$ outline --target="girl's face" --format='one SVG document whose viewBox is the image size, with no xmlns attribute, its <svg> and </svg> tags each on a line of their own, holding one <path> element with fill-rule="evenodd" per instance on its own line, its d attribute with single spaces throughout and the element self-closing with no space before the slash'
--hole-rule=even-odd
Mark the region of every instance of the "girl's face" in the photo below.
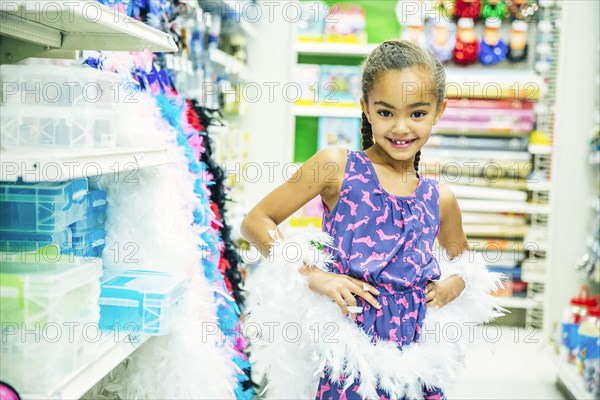
<svg viewBox="0 0 600 400">
<path fill-rule="evenodd" d="M 375 145 L 381 148 L 393 159 L 399 161 L 408 161 L 413 159 L 417 151 L 421 149 L 429 139 L 433 125 L 437 123 L 446 106 L 446 101 L 437 108 L 436 88 L 430 72 L 417 67 L 412 67 L 401 70 L 389 70 L 382 73 L 378 76 L 371 91 L 368 95 L 368 104 L 361 98 L 361 106 L 371 124 Z"/>
</svg>

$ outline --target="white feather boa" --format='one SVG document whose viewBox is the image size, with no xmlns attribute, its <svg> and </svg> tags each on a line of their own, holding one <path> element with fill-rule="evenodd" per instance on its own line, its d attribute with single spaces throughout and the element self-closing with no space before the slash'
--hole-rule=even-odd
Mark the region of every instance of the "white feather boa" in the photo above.
<svg viewBox="0 0 600 400">
<path fill-rule="evenodd" d="M 106 226 L 107 238 L 103 258 L 105 268 L 114 272 L 130 269 L 146 269 L 164 271 L 190 278 L 186 310 L 174 323 L 168 335 L 151 339 L 84 396 L 90 399 L 198 399 L 233 399 L 238 370 L 233 360 L 234 351 L 231 343 L 222 341 L 223 334 L 218 330 L 217 309 L 214 298 L 214 290 L 205 277 L 202 268 L 202 254 L 198 247 L 201 240 L 192 227 L 194 210 L 199 202 L 194 193 L 194 178 L 189 172 L 183 149 L 177 145 L 175 132 L 161 117 L 155 101 L 148 93 L 138 92 L 136 102 L 129 105 L 129 121 L 124 131 L 127 135 L 120 138 L 120 145 L 159 145 L 168 149 L 172 163 L 114 175 L 103 175 L 96 184 L 107 191 L 109 204 Z M 207 338 L 203 337 L 209 330 L 213 334 Z"/>
<path fill-rule="evenodd" d="M 360 379 L 359 393 L 364 398 L 377 399 L 376 387 L 386 390 L 392 398 L 423 399 L 423 385 L 445 387 L 455 379 L 469 341 L 468 331 L 476 324 L 487 322 L 501 315 L 504 310 L 496 305 L 491 291 L 501 286 L 501 275 L 488 272 L 480 254 L 466 252 L 457 260 L 449 262 L 441 256 L 439 262 L 443 279 L 454 274 L 461 276 L 466 283 L 464 292 L 455 300 L 438 310 L 429 310 L 423 326 L 421 341 L 407 346 L 400 352 L 394 343 L 383 340 L 373 344 L 369 336 L 341 313 L 337 305 L 325 297 L 308 289 L 306 278 L 296 271 L 305 263 L 326 270 L 330 258 L 310 245 L 313 241 L 331 245 L 332 238 L 321 232 L 292 238 L 275 244 L 268 259 L 256 268 L 249 291 L 246 330 L 253 333 L 252 361 L 265 365 L 270 383 L 268 390 L 268 398 L 291 399 L 314 399 L 319 378 L 327 367 L 331 380 L 339 380 L 342 374 L 347 377 L 346 384 L 351 386 L 355 377 Z M 448 328 L 451 324 L 452 336 L 447 338 Z"/>
</svg>

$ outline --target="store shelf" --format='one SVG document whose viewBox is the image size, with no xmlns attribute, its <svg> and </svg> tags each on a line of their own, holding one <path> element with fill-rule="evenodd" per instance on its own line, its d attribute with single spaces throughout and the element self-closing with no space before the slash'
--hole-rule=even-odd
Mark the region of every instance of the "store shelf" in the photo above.
<svg viewBox="0 0 600 400">
<path fill-rule="evenodd" d="M 458 199 L 462 212 L 501 212 L 531 214 L 549 214 L 549 205 L 545 204 L 537 204 L 521 202 L 507 201 L 484 200 L 466 199 Z"/>
<path fill-rule="evenodd" d="M 226 73 L 232 74 L 238 76 L 242 80 L 246 80 L 248 75 L 248 70 L 246 65 L 234 57 L 226 53 L 221 50 L 214 48 L 209 48 L 209 59 L 214 63 L 220 66 L 224 69 Z"/>
<path fill-rule="evenodd" d="M 122 179 L 135 179 L 133 172 L 141 168 L 170 163 L 170 158 L 166 148 L 132 148 L 126 147 L 107 149 L 82 149 L 58 148 L 21 147 L 17 148 L 4 149 L 0 150 L 0 180 L 13 182 L 20 178 L 25 182 L 61 181 L 84 177 L 90 177 L 119 172 L 132 173 Z"/>
<path fill-rule="evenodd" d="M 294 105 L 292 109 L 292 113 L 296 116 L 319 117 L 337 117 L 356 118 L 360 118 L 362 113 L 361 109 L 357 107 L 347 107 L 325 106 L 302 106 Z"/>
<path fill-rule="evenodd" d="M 521 275 L 521 279 L 523 282 L 534 283 L 544 283 L 547 281 L 545 272 L 522 272 Z"/>
<path fill-rule="evenodd" d="M 298 42 L 295 46 L 297 53 L 303 55 L 341 56 L 352 57 L 361 57 L 369 55 L 376 45 L 372 44 L 361 44 L 315 43 L 310 43 Z"/>
<path fill-rule="evenodd" d="M 532 181 L 526 181 L 527 190 L 534 191 L 550 191 L 551 189 L 551 183 L 548 181 L 542 180 L 536 181 L 530 180 Z"/>
<path fill-rule="evenodd" d="M 525 309 L 530 309 L 535 307 L 536 302 L 532 299 L 528 298 L 510 297 L 496 297 L 497 304 L 502 307 L 506 308 Z"/>
<path fill-rule="evenodd" d="M 127 335 L 119 338 L 114 332 L 106 332 L 97 343 L 88 343 L 88 345 L 94 347 L 94 358 L 82 366 L 69 377 L 62 382 L 59 383 L 47 393 L 43 394 L 37 393 L 21 393 L 22 400 L 34 399 L 38 400 L 45 399 L 76 399 L 80 398 L 99 381 L 136 350 L 141 346 L 148 341 L 149 337 Z"/>
<path fill-rule="evenodd" d="M 576 367 L 561 360 L 556 355 L 552 354 L 551 357 L 556 371 L 557 377 L 571 395 L 573 399 L 582 400 L 594 400 L 592 394 L 586 391 L 583 384 L 583 379 L 577 372 Z"/>
<path fill-rule="evenodd" d="M 80 50 L 142 51 L 146 49 L 156 52 L 173 52 L 179 49 L 170 34 L 162 32 L 92 0 L 43 2 L 39 0 L 20 0 L 15 2 L 4 1 L 0 3 L 0 17 L 3 21 L 0 25 L 0 33 L 3 37 L 3 47 L 10 48 L 11 52 L 1 52 L 0 63 L 14 62 L 33 56 L 63 57 Z"/>
<path fill-rule="evenodd" d="M 537 155 L 547 155 L 551 154 L 552 150 L 552 147 L 548 145 L 534 145 L 530 144 L 528 147 L 528 151 L 532 154 Z"/>
</svg>

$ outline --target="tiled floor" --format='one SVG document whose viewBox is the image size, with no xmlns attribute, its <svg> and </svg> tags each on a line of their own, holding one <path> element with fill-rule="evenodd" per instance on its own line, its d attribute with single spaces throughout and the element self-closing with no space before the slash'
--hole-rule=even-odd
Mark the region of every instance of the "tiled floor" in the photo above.
<svg viewBox="0 0 600 400">
<path fill-rule="evenodd" d="M 544 339 L 540 333 L 536 334 L 530 331 L 504 328 L 498 331 L 492 326 L 487 332 L 488 342 L 498 340 L 493 346 L 494 352 L 484 347 L 473 349 L 467 358 L 467 369 L 462 373 L 455 386 L 445 391 L 449 400 L 477 399 L 514 399 L 563 400 L 564 396 L 555 388 L 555 376 L 554 369 L 547 352 L 543 349 Z M 477 331 L 481 338 L 485 337 L 483 331 Z"/>
</svg>

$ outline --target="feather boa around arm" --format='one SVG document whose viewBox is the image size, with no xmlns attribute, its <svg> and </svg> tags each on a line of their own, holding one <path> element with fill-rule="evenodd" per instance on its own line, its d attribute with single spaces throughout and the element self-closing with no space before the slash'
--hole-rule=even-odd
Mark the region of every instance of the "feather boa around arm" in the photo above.
<svg viewBox="0 0 600 400">
<path fill-rule="evenodd" d="M 305 277 L 297 271 L 305 262 L 326 270 L 331 257 L 315 248 L 315 241 L 330 246 L 333 240 L 326 234 L 319 232 L 289 238 L 276 244 L 267 260 L 257 267 L 247 284 L 249 294 L 245 330 L 252 344 L 252 360 L 266 367 L 270 383 L 268 394 L 269 398 L 292 399 L 311 399 L 315 397 L 319 377 L 327 369 L 332 380 L 338 380 L 345 374 L 348 387 L 356 377 L 360 379 L 360 395 L 364 398 L 377 398 L 376 387 L 386 390 L 392 398 L 423 398 L 423 385 L 444 387 L 455 380 L 469 338 L 464 331 L 480 323 L 488 322 L 501 315 L 503 310 L 496 305 L 490 293 L 500 285 L 500 275 L 488 272 L 480 255 L 468 252 L 450 262 L 440 261 L 443 276 L 460 275 L 465 281 L 465 288 L 461 296 L 440 309 L 428 311 L 422 330 L 422 340 L 398 350 L 395 343 L 381 340 L 376 343 L 349 318 L 342 315 L 337 305 L 329 299 L 310 290 Z M 451 341 L 443 340 L 436 332 L 450 322 L 458 331 L 458 337 Z"/>
</svg>

